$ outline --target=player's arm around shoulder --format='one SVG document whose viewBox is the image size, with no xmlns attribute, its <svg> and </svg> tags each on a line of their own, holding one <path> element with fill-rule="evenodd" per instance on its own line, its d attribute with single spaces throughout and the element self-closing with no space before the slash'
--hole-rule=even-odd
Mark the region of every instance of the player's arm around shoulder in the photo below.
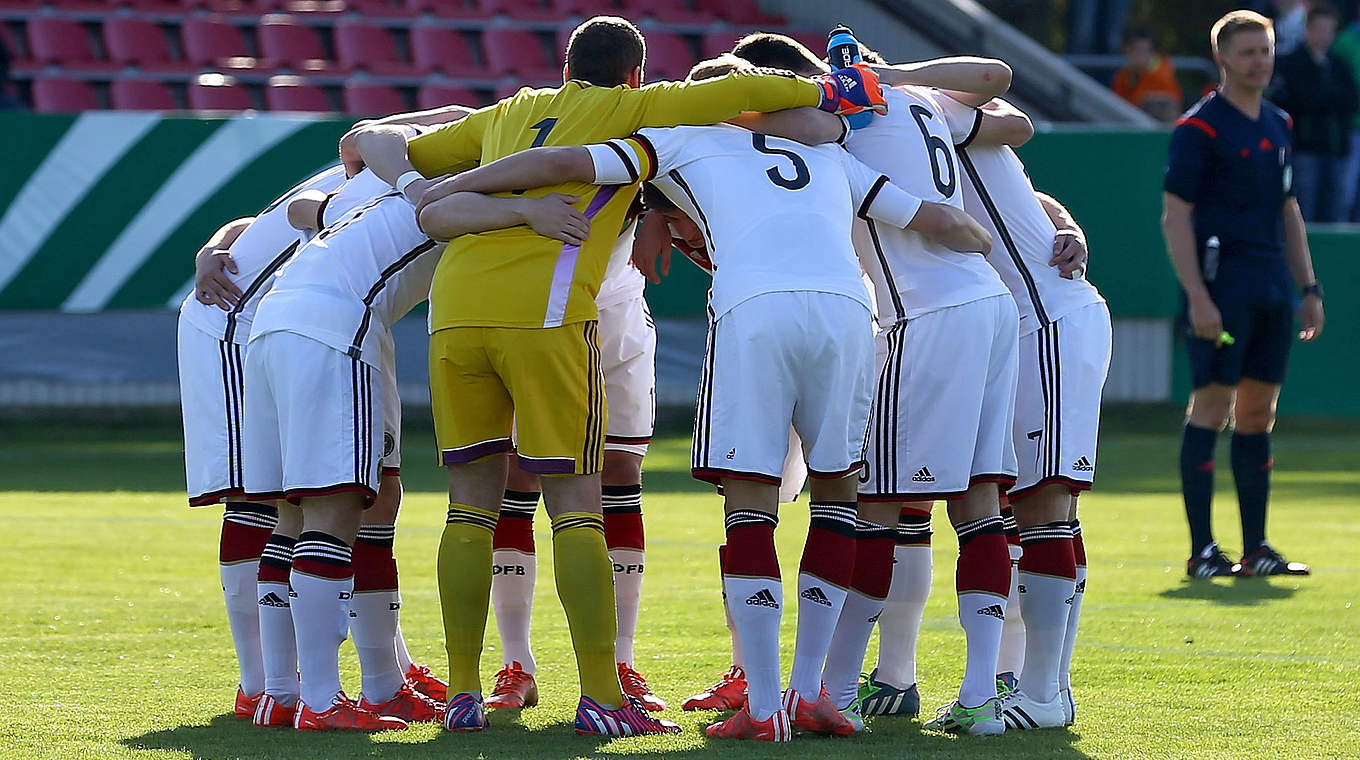
<svg viewBox="0 0 1360 760">
<path fill-rule="evenodd" d="M 799 77 L 756 72 L 752 70 L 737 70 L 720 77 L 695 81 L 654 83 L 635 90 L 625 91 L 624 97 L 630 100 L 636 109 L 636 122 L 634 128 L 717 124 L 736 117 L 746 111 L 769 112 L 804 106 L 819 107 L 823 101 L 823 89 L 813 81 Z"/>
<path fill-rule="evenodd" d="M 1029 142 L 1035 134 L 1035 129 L 1031 119 L 1024 111 L 1003 99 L 996 97 L 979 108 L 981 119 L 969 144 L 1007 145 L 1013 147 L 1019 147 Z"/>
<path fill-rule="evenodd" d="M 747 112 L 727 122 L 757 133 L 789 139 L 808 145 L 817 145 L 842 141 L 848 133 L 849 127 L 845 119 L 815 108 L 803 107 L 768 113 Z"/>
<path fill-rule="evenodd" d="M 879 64 L 870 66 L 881 82 L 893 86 L 913 85 L 951 91 L 958 94 L 956 98 L 968 105 L 979 106 L 1009 91 L 1013 76 L 1011 67 L 999 59 L 960 56 L 894 65 Z"/>
<path fill-rule="evenodd" d="M 559 193 L 552 193 L 542 197 L 501 197 L 472 192 L 456 192 L 422 208 L 418 213 L 418 223 L 422 231 L 437 241 L 447 241 L 461 235 L 519 226 L 528 226 L 542 236 L 575 245 L 581 245 L 589 235 L 590 223 L 585 215 L 572 206 L 580 198 Z"/>
</svg>

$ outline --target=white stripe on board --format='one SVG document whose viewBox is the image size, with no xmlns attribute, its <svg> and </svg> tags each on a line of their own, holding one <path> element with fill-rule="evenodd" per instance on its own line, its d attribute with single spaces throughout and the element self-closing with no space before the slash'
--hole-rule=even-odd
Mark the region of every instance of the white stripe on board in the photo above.
<svg viewBox="0 0 1360 760">
<path fill-rule="evenodd" d="M 63 311 L 86 312 L 101 310 L 117 291 L 185 220 L 243 167 L 306 125 L 308 121 L 265 117 L 235 119 L 213 133 L 174 172 L 128 224 L 61 306 Z"/>
<path fill-rule="evenodd" d="M 168 307 L 178 309 L 186 298 L 192 293 L 195 285 L 195 277 L 191 276 L 185 281 L 183 285 L 173 292 L 170 297 L 164 304 Z M 306 175 L 308 177 L 312 177 L 336 166 L 335 161 L 329 161 Z M 224 223 L 231 220 L 223 220 Z"/>
<path fill-rule="evenodd" d="M 107 171 L 162 118 L 156 113 L 103 113 L 95 112 L 81 115 L 71 125 L 29 178 L 0 219 L 0 240 L 5 242 L 0 248 L 0 290 L 4 289 L 27 264 L 71 211 L 99 181 Z"/>
</svg>

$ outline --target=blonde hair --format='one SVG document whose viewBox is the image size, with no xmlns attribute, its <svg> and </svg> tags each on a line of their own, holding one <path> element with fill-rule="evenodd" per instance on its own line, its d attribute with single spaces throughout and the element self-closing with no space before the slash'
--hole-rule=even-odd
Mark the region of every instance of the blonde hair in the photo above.
<svg viewBox="0 0 1360 760">
<path fill-rule="evenodd" d="M 1250 10 L 1235 10 L 1224 15 L 1213 25 L 1210 35 L 1214 54 L 1218 55 L 1230 42 L 1235 35 L 1242 32 L 1265 31 L 1274 40 L 1273 22 L 1265 16 Z"/>
</svg>

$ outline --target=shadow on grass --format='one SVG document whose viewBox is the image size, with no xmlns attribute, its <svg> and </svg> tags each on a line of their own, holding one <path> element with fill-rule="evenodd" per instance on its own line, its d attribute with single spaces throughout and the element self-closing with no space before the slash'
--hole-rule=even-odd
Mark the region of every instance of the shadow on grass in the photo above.
<svg viewBox="0 0 1360 760">
<path fill-rule="evenodd" d="M 876 758 L 949 758 L 972 757 L 1051 758 L 1055 760 L 1090 760 L 1090 756 L 1072 746 L 1081 736 L 1068 730 L 1011 732 L 1002 737 L 979 739 L 922 734 L 916 721 L 896 719 L 871 719 L 870 732 L 848 739 L 801 738 L 784 746 L 750 742 L 708 741 L 699 748 L 657 750 L 655 740 L 640 740 L 630 752 L 630 740 L 613 741 L 577 735 L 567 722 L 531 730 L 520 723 L 517 715 L 498 712 L 493 717 L 493 727 L 484 733 L 456 734 L 441 731 L 428 741 L 404 742 L 401 734 L 323 733 L 254 728 L 249 722 L 226 714 L 213 718 L 209 724 L 164 729 L 121 740 L 131 750 L 186 752 L 200 760 L 234 760 L 241 757 L 287 760 L 303 757 L 344 758 L 385 758 L 423 760 L 432 756 L 463 758 L 557 760 L 614 756 L 633 757 L 663 757 L 669 760 L 704 760 L 730 757 L 738 746 L 744 760 L 784 759 L 813 760 Z"/>
<path fill-rule="evenodd" d="M 1265 578 L 1232 578 L 1217 582 L 1211 579 L 1199 579 L 1185 578 L 1179 586 L 1159 592 L 1159 596 L 1166 599 L 1203 600 L 1226 606 L 1253 606 L 1274 601 L 1292 598 L 1297 590 L 1297 585 L 1275 585 Z"/>
</svg>

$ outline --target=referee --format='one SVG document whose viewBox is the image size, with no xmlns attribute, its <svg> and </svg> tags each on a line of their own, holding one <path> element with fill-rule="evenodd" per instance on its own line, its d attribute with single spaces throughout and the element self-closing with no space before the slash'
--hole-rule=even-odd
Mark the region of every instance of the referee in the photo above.
<svg viewBox="0 0 1360 760">
<path fill-rule="evenodd" d="M 1291 117 L 1262 98 L 1274 68 L 1274 31 L 1270 21 L 1257 13 L 1241 10 L 1224 15 L 1212 28 L 1211 41 L 1223 84 L 1190 109 L 1178 122 L 1172 136 L 1165 180 L 1163 227 L 1169 254 L 1183 290 L 1189 326 L 1187 340 L 1194 387 L 1189 402 L 1180 455 L 1182 488 L 1193 549 L 1186 570 L 1191 577 L 1309 574 L 1308 565 L 1287 561 L 1264 540 L 1271 459 L 1270 437 L 1297 311 L 1303 326 L 1297 338 L 1308 342 L 1320 336 L 1324 321 L 1322 288 L 1314 276 L 1303 219 L 1292 189 Z M 1233 564 L 1214 540 L 1210 523 L 1217 437 L 1232 413 L 1231 463 L 1238 496 L 1244 546 L 1242 561 Z"/>
</svg>

